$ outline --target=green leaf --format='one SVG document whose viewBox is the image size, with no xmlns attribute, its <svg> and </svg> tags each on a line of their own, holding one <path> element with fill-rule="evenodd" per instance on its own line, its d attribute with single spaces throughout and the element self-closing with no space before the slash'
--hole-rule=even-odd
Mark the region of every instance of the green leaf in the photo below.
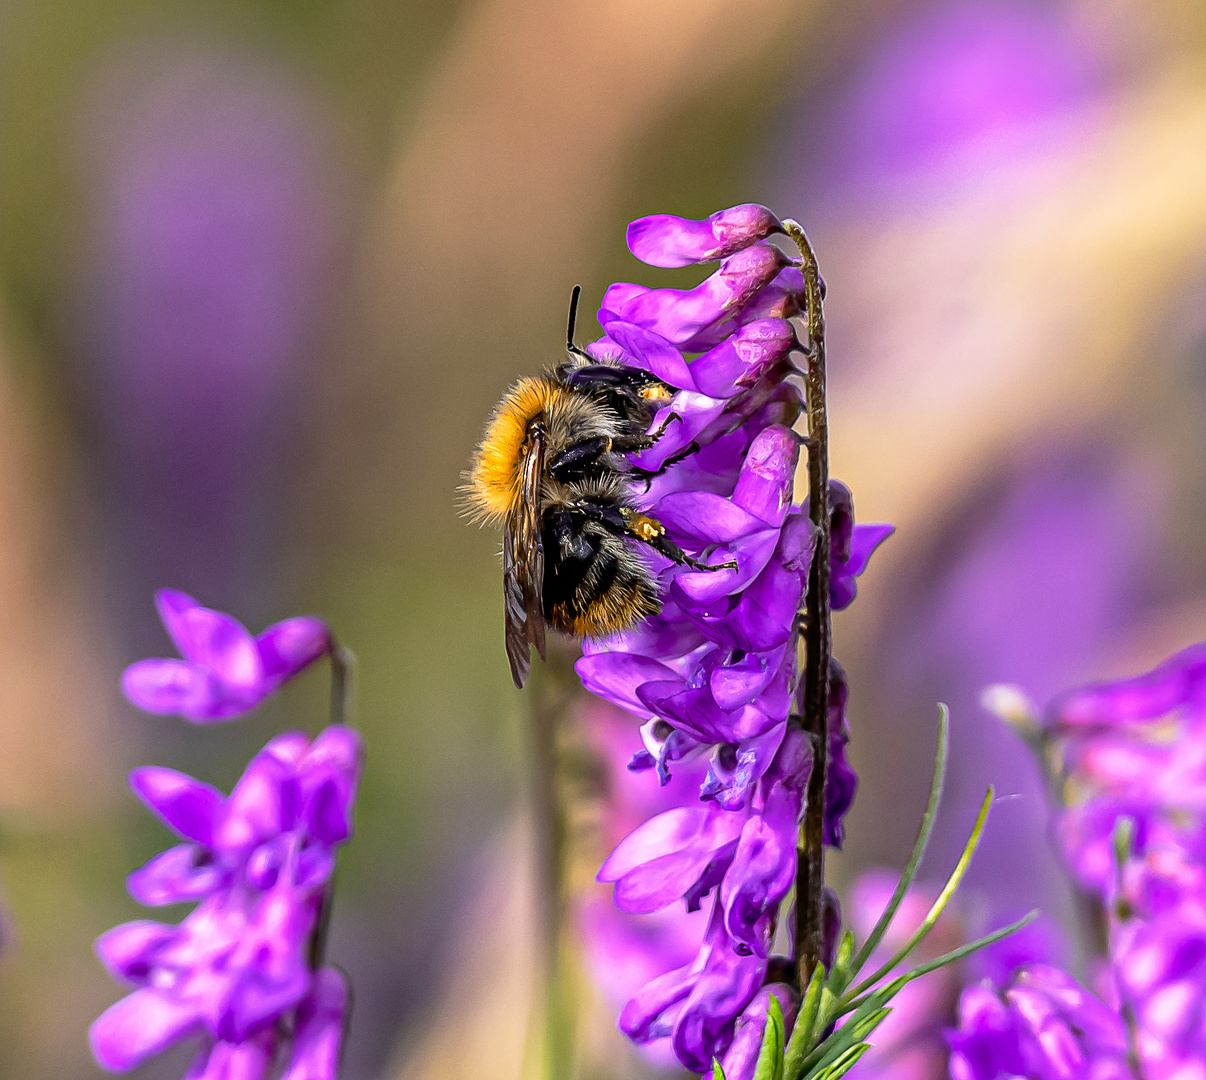
<svg viewBox="0 0 1206 1080">
<path fill-rule="evenodd" d="M 905 973 L 871 993 L 859 998 L 843 1001 L 838 1016 L 842 1015 L 853 1010 L 857 1016 L 861 1012 L 877 1008 L 888 1001 L 908 983 L 915 979 L 961 960 L 967 956 L 996 942 L 1024 927 L 1038 917 L 1040 910 L 1034 909 L 1025 916 L 1013 923 L 981 938 L 952 950 Z"/>
<path fill-rule="evenodd" d="M 826 985 L 821 990 L 820 1008 L 814 1026 L 814 1039 L 818 1037 L 829 1025 L 837 1015 L 840 999 Z"/>
<path fill-rule="evenodd" d="M 713 1065 L 712 1080 L 726 1080 L 725 1076 L 720 1063 L 718 1059 L 714 1058 L 713 1061 Z"/>
<path fill-rule="evenodd" d="M 835 1062 L 851 1045 L 863 1041 L 890 1013 L 891 1009 L 881 1008 L 861 1009 L 850 1020 L 839 1028 L 807 1056 L 804 1063 L 803 1077 L 810 1078 L 820 1069 Z"/>
<path fill-rule="evenodd" d="M 864 1042 L 853 1046 L 840 1056 L 833 1064 L 822 1069 L 815 1076 L 815 1080 L 837 1080 L 851 1070 L 864 1054 L 871 1049 L 871 1044 Z"/>
<path fill-rule="evenodd" d="M 842 936 L 834 961 L 833 967 L 827 982 L 827 988 L 838 997 L 848 983 L 850 976 L 850 966 L 854 951 L 854 940 L 852 931 L 847 930 Z"/>
<path fill-rule="evenodd" d="M 784 1021 L 781 1006 L 776 995 L 770 993 L 764 1036 L 753 1080 L 781 1080 L 783 1068 L 784 1034 Z"/>
<path fill-rule="evenodd" d="M 784 1080 L 800 1080 L 804 1059 L 814 1046 L 815 1038 L 813 1030 L 818 1017 L 822 989 L 825 982 L 825 967 L 818 964 L 813 972 L 803 998 L 785 1055 Z"/>
<path fill-rule="evenodd" d="M 946 705 L 940 703 L 938 737 L 930 792 L 913 849 L 893 895 L 883 913 L 851 964 L 848 976 L 849 981 L 856 977 L 886 933 L 915 876 L 931 835 L 946 773 L 949 744 L 949 710 Z"/>
<path fill-rule="evenodd" d="M 971 834 L 959 859 L 946 884 L 917 930 L 899 951 L 872 975 L 866 977 L 848 996 L 857 996 L 878 982 L 903 962 L 931 930 L 960 883 L 978 846 L 994 796 L 994 789 L 989 786 Z"/>
</svg>

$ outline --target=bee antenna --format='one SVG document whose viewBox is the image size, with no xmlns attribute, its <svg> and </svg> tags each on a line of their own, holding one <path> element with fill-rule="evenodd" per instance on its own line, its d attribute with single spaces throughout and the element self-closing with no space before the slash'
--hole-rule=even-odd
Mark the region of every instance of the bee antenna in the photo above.
<svg viewBox="0 0 1206 1080">
<path fill-rule="evenodd" d="M 581 293 L 581 286 L 576 284 L 573 288 L 571 298 L 568 317 L 567 336 L 567 349 L 571 354 L 579 351 L 574 343 L 578 303 Z"/>
</svg>

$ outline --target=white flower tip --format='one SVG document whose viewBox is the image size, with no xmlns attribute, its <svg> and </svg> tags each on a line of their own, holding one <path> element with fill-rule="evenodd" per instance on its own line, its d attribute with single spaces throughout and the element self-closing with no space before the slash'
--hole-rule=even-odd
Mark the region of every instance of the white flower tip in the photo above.
<svg viewBox="0 0 1206 1080">
<path fill-rule="evenodd" d="M 1038 707 L 1026 693 L 1018 685 L 998 683 L 985 687 L 980 696 L 981 706 L 1024 736 L 1029 736 L 1037 733 L 1041 728 Z"/>
</svg>

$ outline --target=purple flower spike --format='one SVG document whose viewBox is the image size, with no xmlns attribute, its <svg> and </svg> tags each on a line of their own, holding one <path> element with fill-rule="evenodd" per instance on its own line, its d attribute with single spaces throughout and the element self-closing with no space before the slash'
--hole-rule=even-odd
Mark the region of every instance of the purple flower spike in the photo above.
<svg viewBox="0 0 1206 1080">
<path fill-rule="evenodd" d="M 122 677 L 122 691 L 130 702 L 145 711 L 163 715 L 178 714 L 198 724 L 230 719 L 250 711 L 310 664 L 333 649 L 333 640 L 324 622 L 314 617 L 297 617 L 272 625 L 255 638 L 232 616 L 205 608 L 178 590 L 161 589 L 155 595 L 161 619 L 184 659 L 145 659 L 128 667 Z"/>
<path fill-rule="evenodd" d="M 659 580 L 660 613 L 611 638 L 585 641 L 576 669 L 586 688 L 634 717 L 644 744 L 630 759 L 631 772 L 654 773 L 668 792 L 680 764 L 707 755 L 707 773 L 695 799 L 654 816 L 619 843 L 600 871 L 599 880 L 615 883 L 614 902 L 625 913 L 687 914 L 711 903 L 708 928 L 694 960 L 650 981 L 629 1000 L 620 1018 L 621 1028 L 644 1047 L 667 1039 L 681 1065 L 702 1072 L 732 1045 L 734 1080 L 753 1068 L 767 997 L 737 1024 L 763 980 L 780 907 L 796 874 L 796 843 L 812 761 L 808 743 L 791 712 L 801 681 L 796 659 L 801 613 L 817 537 L 804 507 L 792 505 L 801 443 L 794 430 L 803 410 L 799 373 L 791 359 L 800 346 L 792 322 L 805 298 L 802 272 L 765 238 L 783 227 L 765 207 L 743 205 L 698 222 L 660 215 L 633 223 L 628 238 L 634 254 L 654 265 L 675 266 L 721 258 L 720 268 L 693 290 L 655 289 L 622 282 L 609 287 L 597 317 L 606 334 L 588 348 L 599 361 L 652 372 L 675 393 L 652 420 L 657 443 L 629 457 L 639 508 L 664 526 L 667 537 L 706 569 L 644 553 Z M 834 483 L 830 595 L 835 609 L 849 605 L 872 553 L 893 527 L 855 525 L 849 489 Z M 833 666 L 824 836 L 836 847 L 858 781 L 846 758 L 845 677 Z"/>
<path fill-rule="evenodd" d="M 201 901 L 177 926 L 141 920 L 114 928 L 96 941 L 97 956 L 113 976 L 136 988 L 95 1020 L 90 1035 L 96 1060 L 109 1071 L 126 1072 L 180 1040 L 204 1033 L 208 1040 L 188 1076 L 210 1078 L 263 1077 L 276 1056 L 279 1027 L 289 1017 L 293 1032 L 293 1080 L 333 1080 L 347 989 L 335 972 L 311 970 L 309 957 L 335 860 L 335 848 L 351 836 L 351 816 L 360 774 L 360 739 L 353 729 L 333 725 L 312 742 L 299 731 L 276 737 L 255 757 L 229 797 L 172 769 L 146 768 L 133 771 L 130 785 L 155 814 L 188 842 L 162 853 L 129 877 L 130 894 L 146 904 Z"/>
<path fill-rule="evenodd" d="M 783 230 L 780 222 L 770 210 L 758 204 L 743 204 L 714 214 L 702 220 L 691 220 L 669 215 L 654 215 L 636 220 L 627 227 L 627 241 L 630 251 L 640 260 L 650 265 L 668 268 L 721 259 Z"/>
</svg>

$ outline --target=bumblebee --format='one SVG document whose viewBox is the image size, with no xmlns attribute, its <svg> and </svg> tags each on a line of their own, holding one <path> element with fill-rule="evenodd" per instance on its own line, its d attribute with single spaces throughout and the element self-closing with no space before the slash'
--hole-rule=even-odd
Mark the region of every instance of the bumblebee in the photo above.
<svg viewBox="0 0 1206 1080">
<path fill-rule="evenodd" d="M 670 401 L 674 390 L 647 371 L 597 359 L 574 344 L 574 326 L 580 287 L 575 287 L 571 298 L 565 362 L 537 376 L 523 378 L 508 390 L 492 414 L 464 486 L 470 511 L 477 520 L 502 524 L 505 645 L 514 683 L 522 689 L 530 670 L 530 645 L 546 658 L 546 624 L 575 637 L 601 638 L 628 628 L 661 610 L 661 599 L 652 573 L 639 551 L 642 544 L 680 564 L 705 571 L 736 567 L 732 562 L 711 566 L 692 559 L 667 537 L 663 525 L 637 508 L 633 482 L 650 479 L 696 449 L 692 446 L 672 457 L 657 471 L 638 470 L 622 456 L 651 448 L 678 417 L 672 413 L 657 431 L 649 432 L 656 410 Z"/>
</svg>

